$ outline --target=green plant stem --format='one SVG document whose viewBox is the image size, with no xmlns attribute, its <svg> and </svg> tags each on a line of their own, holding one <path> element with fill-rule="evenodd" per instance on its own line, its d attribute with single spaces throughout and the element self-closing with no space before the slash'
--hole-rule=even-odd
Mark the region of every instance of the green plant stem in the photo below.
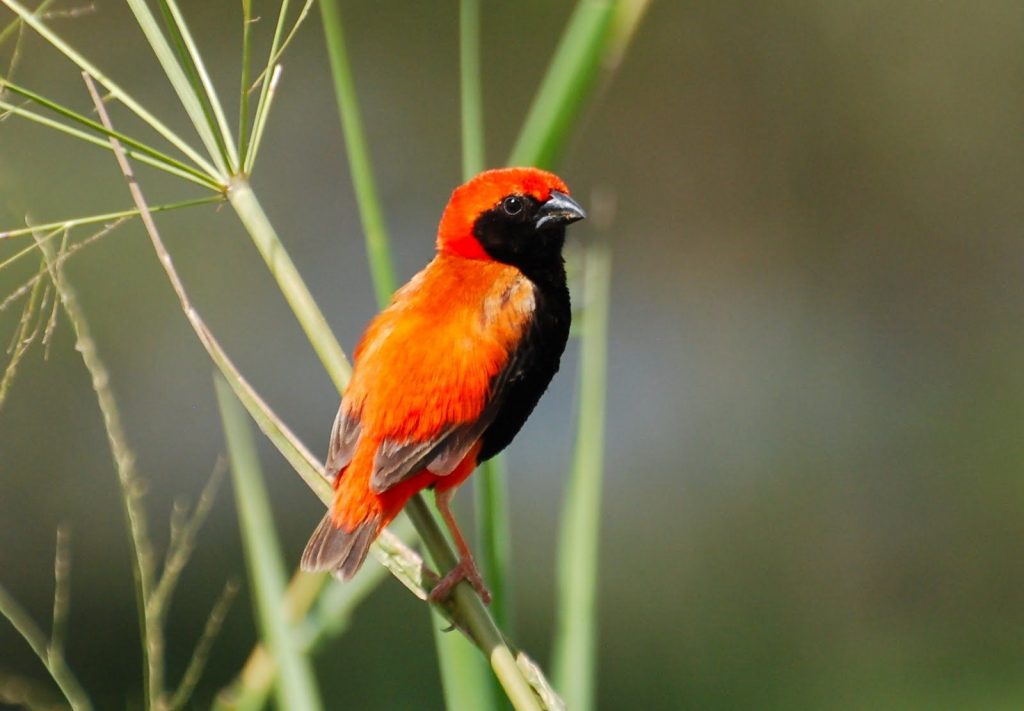
<svg viewBox="0 0 1024 711">
<path fill-rule="evenodd" d="M 16 0 L 0 0 L 14 12 L 29 26 L 54 47 L 78 66 L 81 70 L 97 80 L 105 87 L 112 97 L 118 100 L 190 159 L 204 172 L 219 183 L 223 183 L 227 177 L 186 142 L 178 136 L 95 66 L 74 50 L 55 33 Z"/>
<path fill-rule="evenodd" d="M 232 167 L 227 160 L 212 117 L 204 109 L 204 102 L 200 90 L 192 83 L 176 57 L 174 51 L 165 37 L 145 0 L 126 0 L 147 40 L 186 112 L 218 171 L 216 176 L 223 177 L 231 174 Z"/>
<path fill-rule="evenodd" d="M 558 563 L 559 605 L 554 657 L 554 679 L 570 709 L 586 711 L 594 706 L 597 613 L 596 600 L 605 417 L 610 268 L 610 255 L 606 245 L 598 244 L 587 249 L 584 293 L 586 301 L 583 313 L 578 428 L 573 469 L 563 514 Z"/>
<path fill-rule="evenodd" d="M 303 653 L 313 653 L 327 640 L 338 636 L 345 631 L 358 605 L 366 599 L 388 575 L 388 568 L 382 566 L 366 565 L 345 585 L 329 584 L 330 576 L 326 574 L 313 575 L 300 573 L 295 576 L 287 591 L 285 605 L 290 622 L 295 625 L 296 644 Z M 235 683 L 218 694 L 213 707 L 214 711 L 256 711 L 264 707 L 278 675 L 278 667 L 263 643 L 255 645 Z M 411 534 L 411 527 L 406 520 L 390 527 L 399 538 L 408 538 Z"/>
<path fill-rule="evenodd" d="M 55 230 L 69 230 L 79 226 L 101 223 L 113 222 L 127 218 L 139 216 L 140 212 L 137 208 L 121 211 L 59 221 L 0 232 L 0 240 L 27 235 L 36 232 L 41 232 Z M 217 202 L 223 200 L 218 196 L 204 198 L 163 205 L 156 205 L 151 208 L 151 212 L 155 213 Z M 13 260 L 9 259 L 0 264 L 0 269 L 5 267 Z"/>
<path fill-rule="evenodd" d="M 252 15 L 252 0 L 241 0 L 242 10 L 242 54 L 239 100 L 238 139 L 237 151 L 239 158 L 239 165 L 244 173 L 247 164 L 250 94 L 249 87 L 251 68 L 252 45 L 251 41 Z"/>
<path fill-rule="evenodd" d="M 271 96 L 273 83 L 272 76 L 277 59 L 277 55 L 284 29 L 289 0 L 282 0 L 279 11 L 266 68 L 260 76 L 263 82 L 256 106 L 253 131 L 250 137 L 248 148 L 245 152 L 247 157 L 242 166 L 242 173 L 246 175 L 250 174 L 261 137 L 261 129 Z M 243 84 L 242 91 L 247 93 L 251 89 Z"/>
<path fill-rule="evenodd" d="M 499 455 L 480 466 L 474 477 L 475 499 L 479 546 L 478 553 L 482 573 L 492 593 L 491 610 L 499 627 L 510 634 L 511 602 L 509 594 L 509 568 L 511 541 L 504 459 Z M 460 66 L 463 179 L 468 180 L 485 168 L 485 141 L 480 54 L 480 0 L 460 0 Z"/>
<path fill-rule="evenodd" d="M 448 607 L 454 621 L 467 632 L 487 657 L 507 696 L 517 711 L 537 711 L 541 708 L 536 695 L 517 664 L 514 656 L 477 594 L 467 582 L 463 581 L 454 588 Z M 450 570 L 456 565 L 457 559 L 422 496 L 416 494 L 407 505 L 406 510 L 437 567 L 441 570 Z"/>
<path fill-rule="evenodd" d="M 205 64 L 176 0 L 158 0 L 165 21 L 165 25 L 175 44 L 180 64 L 186 75 L 193 94 L 200 104 L 207 124 L 214 136 L 219 150 L 221 159 L 231 173 L 236 172 L 239 163 L 234 141 L 227 123 L 226 117 L 215 87 L 206 69 Z"/>
<path fill-rule="evenodd" d="M 123 149 L 115 138 L 110 138 L 113 151 L 124 174 L 134 202 L 160 262 L 184 313 L 201 344 L 262 431 L 320 500 L 329 506 L 333 497 L 333 489 L 323 474 L 323 466 L 277 416 L 244 378 L 227 355 L 192 304 L 157 229 L 138 182 L 132 174 Z M 421 559 L 386 529 L 381 534 L 373 549 L 375 556 L 401 582 L 418 597 L 425 600 L 427 596 L 427 587 L 437 580 L 423 567 Z M 106 127 L 110 128 L 109 119 L 102 105 L 98 103 L 98 111 Z"/>
<path fill-rule="evenodd" d="M 208 616 L 206 624 L 180 682 L 178 687 L 171 696 L 166 705 L 169 710 L 176 711 L 185 708 L 196 688 L 208 661 L 213 643 L 218 635 L 232 603 L 240 588 L 240 584 L 234 580 L 228 580 L 221 594 Z"/>
<path fill-rule="evenodd" d="M 15 19 L 0 31 L 0 46 L 21 27 L 21 20 Z M 33 14 L 38 17 L 42 16 L 49 6 L 53 4 L 56 0 L 43 0 L 36 8 Z"/>
<path fill-rule="evenodd" d="M 528 113 L 509 160 L 510 165 L 552 166 L 556 161 L 559 153 L 564 146 L 572 124 L 589 95 L 608 44 L 618 2 L 614 0 L 579 0 Z"/>
<path fill-rule="evenodd" d="M 460 0 L 460 70 L 463 180 L 467 180 L 482 170 L 485 164 L 485 148 L 480 55 L 480 0 Z"/>
<path fill-rule="evenodd" d="M 512 605 L 509 574 L 511 559 L 511 531 L 509 511 L 507 477 L 504 457 L 498 456 L 481 465 L 474 479 L 479 526 L 478 551 L 481 572 L 492 594 L 491 610 L 497 625 L 507 634 L 512 634 Z"/>
<path fill-rule="evenodd" d="M 236 176 L 231 181 L 228 194 L 229 200 L 266 263 L 314 349 L 339 392 L 343 391 L 351 375 L 351 368 L 342 349 L 268 219 L 250 185 L 244 178 Z"/>
<path fill-rule="evenodd" d="M 3 405 L 18 369 L 20 362 L 29 349 L 40 329 L 38 321 L 36 317 L 40 309 L 45 307 L 47 281 L 43 277 L 45 273 L 45 261 L 42 270 L 33 278 L 34 282 L 29 290 L 28 297 L 17 328 L 10 352 L 10 357 L 0 379 L 0 409 Z M 6 298 L 3 303 L 7 303 Z"/>
<path fill-rule="evenodd" d="M 48 99 L 28 89 L 8 81 L 0 80 L 0 89 L 5 89 L 78 124 L 91 131 L 116 138 L 123 144 L 130 147 L 129 155 L 140 161 L 218 191 L 222 190 L 223 186 L 213 178 L 185 163 L 119 132 L 109 131 L 100 124 L 58 103 Z M 109 144 L 101 139 L 62 123 L 1 100 L 0 107 L 6 111 L 88 142 L 109 148 Z"/>
<path fill-rule="evenodd" d="M 397 282 L 391 258 L 388 235 L 378 197 L 366 138 L 359 110 L 344 38 L 341 14 L 336 0 L 320 0 L 320 5 L 325 36 L 349 165 L 363 229 L 373 281 L 378 303 L 386 304 L 397 286 Z"/>
<path fill-rule="evenodd" d="M 51 676 L 74 711 L 90 711 L 92 706 L 84 690 L 67 665 L 62 654 L 51 654 L 45 636 L 28 614 L 4 588 L 0 585 L 0 614 L 7 619 L 29 645 Z"/>
<path fill-rule="evenodd" d="M 76 348 L 90 374 L 94 391 L 102 414 L 109 447 L 116 466 L 132 551 L 133 573 L 135 581 L 137 609 L 142 639 L 146 695 L 151 705 L 161 697 L 163 688 L 163 632 L 150 610 L 149 604 L 155 586 L 154 571 L 154 556 L 147 528 L 147 520 L 141 498 L 145 488 L 137 471 L 135 456 L 128 443 L 119 409 L 110 386 L 110 374 L 100 356 L 75 290 L 65 277 L 51 243 L 37 238 L 37 243 L 46 260 L 49 272 L 76 337 Z"/>
<path fill-rule="evenodd" d="M 217 374 L 214 379 L 231 465 L 235 493 L 256 611 L 262 634 L 280 670 L 276 687 L 279 708 L 312 711 L 322 708 L 312 669 L 307 657 L 298 650 L 293 633 L 280 606 L 285 590 L 285 575 L 281 552 L 274 528 L 272 512 L 262 478 L 256 447 L 245 410 L 223 377 Z"/>
</svg>

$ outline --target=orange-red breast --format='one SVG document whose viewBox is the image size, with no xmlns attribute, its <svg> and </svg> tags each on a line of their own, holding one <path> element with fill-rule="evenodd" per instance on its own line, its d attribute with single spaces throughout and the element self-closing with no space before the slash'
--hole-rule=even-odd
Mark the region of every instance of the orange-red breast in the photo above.
<svg viewBox="0 0 1024 711">
<path fill-rule="evenodd" d="M 334 478 L 335 496 L 330 510 L 312 535 L 301 560 L 305 570 L 330 570 L 347 580 L 360 568 L 373 541 L 416 492 L 433 487 L 439 508 L 459 548 L 460 562 L 432 592 L 433 599 L 442 599 L 459 580 L 468 579 L 485 599 L 489 597 L 449 508 L 450 497 L 476 466 L 507 446 L 529 416 L 557 370 L 568 337 L 571 313 L 562 253 L 566 225 L 583 218 L 585 213 L 556 175 L 529 167 L 485 171 L 454 191 L 439 224 L 436 257 L 395 294 L 389 306 L 371 322 L 354 352 L 355 369 L 333 426 L 325 469 Z"/>
</svg>

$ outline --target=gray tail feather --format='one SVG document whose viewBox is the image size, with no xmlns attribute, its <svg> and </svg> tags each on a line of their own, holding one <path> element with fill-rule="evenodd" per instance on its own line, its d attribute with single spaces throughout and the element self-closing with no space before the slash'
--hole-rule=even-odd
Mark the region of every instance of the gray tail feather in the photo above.
<svg viewBox="0 0 1024 711">
<path fill-rule="evenodd" d="M 379 517 L 374 516 L 362 522 L 353 531 L 347 531 L 336 526 L 329 512 L 324 517 L 310 538 L 301 560 L 302 569 L 311 572 L 328 570 L 344 580 L 350 579 L 361 567 L 368 553 L 370 546 L 377 537 L 379 525 Z"/>
</svg>

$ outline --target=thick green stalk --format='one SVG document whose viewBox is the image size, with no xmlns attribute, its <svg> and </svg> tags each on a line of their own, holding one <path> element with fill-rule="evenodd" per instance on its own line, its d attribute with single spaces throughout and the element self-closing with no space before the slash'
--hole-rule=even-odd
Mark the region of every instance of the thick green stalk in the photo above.
<svg viewBox="0 0 1024 711">
<path fill-rule="evenodd" d="M 432 609 L 430 617 L 436 647 L 445 707 L 449 709 L 472 709 L 482 711 L 497 709 L 494 686 L 498 683 L 480 652 L 465 636 L 451 629 L 450 625 L 437 609 Z"/>
<path fill-rule="evenodd" d="M 337 389 L 341 392 L 347 383 L 351 373 L 351 368 L 342 349 L 263 210 L 249 183 L 243 177 L 237 176 L 230 183 L 228 198 L 276 280 L 282 292 Z"/>
<path fill-rule="evenodd" d="M 511 542 L 504 460 L 499 456 L 483 464 L 474 476 L 475 500 L 478 534 L 478 555 L 482 573 L 492 594 L 491 610 L 499 627 L 510 634 L 511 608 L 508 579 Z M 485 135 L 482 96 L 482 84 L 480 54 L 480 0 L 460 0 L 460 67 L 463 179 L 468 180 L 485 168 Z"/>
<path fill-rule="evenodd" d="M 516 711 L 541 711 L 538 698 L 524 676 L 500 631 L 494 623 L 476 592 L 467 582 L 463 581 L 453 589 L 448 609 L 455 622 L 466 631 L 487 657 L 495 674 Z M 416 496 L 406 505 L 406 510 L 437 567 L 442 570 L 451 570 L 458 561 L 422 496 Z"/>
<path fill-rule="evenodd" d="M 467 180 L 484 169 L 485 151 L 480 54 L 480 0 L 460 0 L 459 11 L 460 41 L 460 71 L 463 180 Z M 485 661 L 464 637 L 444 633 L 438 624 L 439 618 L 434 614 L 434 634 L 447 708 L 498 708 L 504 695 L 496 678 L 489 672 Z M 493 469 L 486 464 L 475 476 L 477 532 L 480 542 L 493 540 L 496 535 L 494 524 L 502 518 L 506 501 L 482 496 L 480 492 L 494 490 L 486 485 L 495 477 Z M 497 625 L 505 630 L 507 601 L 504 568 L 490 555 L 492 547 L 480 545 L 477 552 L 482 572 L 492 594 L 492 607 Z"/>
<path fill-rule="evenodd" d="M 325 36 L 349 165 L 366 243 L 368 256 L 378 303 L 386 304 L 397 286 L 385 223 L 377 193 L 367 142 L 359 110 L 344 38 L 341 14 L 336 0 L 321 0 L 320 5 Z"/>
<path fill-rule="evenodd" d="M 345 631 L 356 609 L 379 585 L 388 575 L 388 567 L 376 565 L 365 565 L 352 580 L 343 585 L 332 584 L 328 574 L 297 574 L 289 586 L 286 603 L 289 620 L 295 627 L 296 640 L 300 650 L 307 654 L 313 653 L 328 640 L 338 637 Z M 263 708 L 273 688 L 279 669 L 264 643 L 258 643 L 252 651 L 236 681 L 218 695 L 213 706 L 214 711 L 257 711 Z M 412 532 L 408 521 L 404 520 L 388 528 L 399 538 L 409 538 Z"/>
<path fill-rule="evenodd" d="M 485 167 L 485 148 L 480 55 L 480 0 L 460 0 L 460 68 L 463 178 L 467 180 Z"/>
<path fill-rule="evenodd" d="M 322 708 L 312 669 L 308 659 L 297 647 L 293 632 L 280 605 L 285 593 L 285 569 L 273 522 L 273 515 L 263 482 L 255 443 L 245 410 L 225 380 L 218 374 L 214 379 L 232 470 L 236 503 L 257 616 L 262 635 L 280 670 L 276 687 L 279 708 L 312 711 Z"/>
<path fill-rule="evenodd" d="M 554 679 L 570 709 L 586 711 L 594 706 L 597 616 L 596 599 L 605 416 L 610 267 L 608 246 L 596 245 L 588 249 L 585 265 L 585 304 L 583 315 L 578 428 L 573 470 L 563 515 L 558 563 L 559 603 L 554 659 Z"/>
<path fill-rule="evenodd" d="M 511 165 L 552 166 L 565 144 L 574 121 L 589 95 L 608 44 L 618 2 L 614 0 L 579 0 L 532 104 L 509 160 Z"/>
<path fill-rule="evenodd" d="M 388 302 L 397 284 L 390 252 L 389 241 L 375 185 L 366 137 L 363 129 L 345 43 L 341 15 L 336 0 L 321 0 L 320 7 L 350 169 L 366 241 L 368 259 L 378 304 L 382 306 Z M 490 684 L 481 673 L 484 668 L 478 656 L 465 639 L 435 631 L 435 641 L 438 652 L 446 698 L 451 707 L 485 708 L 493 698 Z M 423 535 L 422 523 L 414 519 L 417 529 Z M 428 510 L 424 509 L 431 522 L 437 526 Z M 419 503 L 426 505 L 417 497 Z"/>
<path fill-rule="evenodd" d="M 507 635 L 512 633 L 512 606 L 510 582 L 511 544 L 511 533 L 507 476 L 504 458 L 500 455 L 481 465 L 478 472 L 474 476 L 475 502 L 478 519 L 478 555 L 482 574 L 492 594 L 491 610 L 497 624 Z"/>
</svg>

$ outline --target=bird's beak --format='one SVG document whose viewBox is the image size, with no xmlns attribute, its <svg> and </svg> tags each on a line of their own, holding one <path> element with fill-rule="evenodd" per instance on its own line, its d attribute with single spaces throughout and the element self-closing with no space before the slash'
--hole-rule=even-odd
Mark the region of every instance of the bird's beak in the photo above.
<svg viewBox="0 0 1024 711">
<path fill-rule="evenodd" d="M 540 206 L 535 224 L 536 229 L 557 225 L 566 225 L 585 218 L 586 214 L 580 205 L 569 196 L 561 192 L 552 190 L 549 199 Z"/>
</svg>

